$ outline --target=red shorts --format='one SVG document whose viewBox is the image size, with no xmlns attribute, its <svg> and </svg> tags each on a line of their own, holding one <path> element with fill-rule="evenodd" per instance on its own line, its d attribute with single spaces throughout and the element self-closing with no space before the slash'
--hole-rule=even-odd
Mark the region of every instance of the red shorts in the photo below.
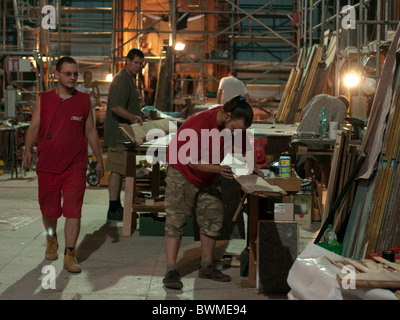
<svg viewBox="0 0 400 320">
<path fill-rule="evenodd" d="M 56 219 L 62 215 L 67 218 L 81 218 L 81 212 L 86 185 L 86 171 L 81 169 L 67 169 L 66 171 L 60 174 L 56 174 L 44 172 L 38 172 L 39 205 L 43 216 Z"/>
</svg>

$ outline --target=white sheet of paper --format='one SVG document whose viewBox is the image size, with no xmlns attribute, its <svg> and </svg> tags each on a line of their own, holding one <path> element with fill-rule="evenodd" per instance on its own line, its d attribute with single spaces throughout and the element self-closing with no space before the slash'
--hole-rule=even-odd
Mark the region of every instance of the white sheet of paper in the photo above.
<svg viewBox="0 0 400 320">
<path fill-rule="evenodd" d="M 228 153 L 225 157 L 221 163 L 221 165 L 226 165 L 231 167 L 233 173 L 237 176 L 247 175 L 250 174 L 250 170 L 248 165 L 246 162 L 242 161 L 235 157 L 230 153 Z"/>
</svg>

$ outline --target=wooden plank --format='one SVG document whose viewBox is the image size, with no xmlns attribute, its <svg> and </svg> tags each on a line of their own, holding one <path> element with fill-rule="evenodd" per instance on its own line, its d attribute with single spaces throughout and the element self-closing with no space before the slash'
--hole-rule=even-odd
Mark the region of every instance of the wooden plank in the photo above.
<svg viewBox="0 0 400 320">
<path fill-rule="evenodd" d="M 345 256 L 354 258 L 353 254 L 359 233 L 361 221 L 365 207 L 368 197 L 368 192 L 369 181 L 365 180 L 360 180 L 362 181 L 357 181 L 357 186 L 355 194 L 354 201 L 346 230 L 342 244 L 342 255 Z"/>
<path fill-rule="evenodd" d="M 327 188 L 327 192 L 323 214 L 321 217 L 321 223 L 324 224 L 325 220 L 328 215 L 330 209 L 336 196 L 336 182 L 339 172 L 339 162 L 341 158 L 342 150 L 343 152 L 342 146 L 344 142 L 345 137 L 342 130 L 338 130 L 334 149 L 334 153 L 331 162 L 331 169 Z"/>
<path fill-rule="evenodd" d="M 400 264 L 392 262 L 389 261 L 381 257 L 377 256 L 378 257 L 374 257 L 374 259 L 384 264 L 385 264 L 390 267 L 400 272 Z"/>
<path fill-rule="evenodd" d="M 392 181 L 390 184 L 390 189 L 384 213 L 384 217 L 381 222 L 379 236 L 377 240 L 376 251 L 382 251 L 394 246 L 393 242 L 389 241 L 391 238 L 397 227 L 398 209 L 399 208 L 398 204 L 400 200 L 399 193 L 399 186 L 400 174 L 399 170 L 400 150 L 399 146 L 400 140 L 400 132 L 398 122 L 400 119 L 400 91 L 398 86 L 392 105 L 393 114 L 396 115 L 390 122 L 396 127 L 394 134 L 391 129 L 390 134 L 393 138 L 397 136 L 397 141 L 396 139 L 392 141 L 392 148 L 394 148 L 392 155 L 393 157 L 396 153 L 396 161 L 393 165 L 394 176 Z M 387 159 L 392 161 L 395 159 Z M 393 210 L 394 206 L 397 209 Z"/>
<path fill-rule="evenodd" d="M 394 169 L 394 174 L 393 181 L 390 185 L 390 189 L 385 209 L 384 218 L 381 223 L 379 237 L 377 242 L 376 251 L 381 252 L 395 245 L 391 242 L 394 231 L 397 226 L 396 219 L 398 215 L 399 192 L 400 190 L 400 172 L 397 164 Z"/>
<path fill-rule="evenodd" d="M 338 193 L 342 192 L 343 187 L 348 180 L 350 173 L 350 165 L 348 147 L 350 136 L 350 130 L 343 130 L 345 137 L 345 143 L 343 147 L 343 154 L 341 160 L 341 166 L 339 178 L 339 182 Z M 347 192 L 344 197 L 342 201 L 338 210 L 335 215 L 333 224 L 335 232 L 337 233 L 341 224 L 341 220 L 342 212 L 346 203 L 347 198 L 348 200 L 349 193 Z"/>
<path fill-rule="evenodd" d="M 269 183 L 257 175 L 247 175 L 243 176 L 235 177 L 235 180 L 238 181 L 244 191 L 248 194 L 256 194 L 260 196 L 264 195 L 267 196 L 279 196 L 288 194 L 282 189 L 278 186 L 269 184 Z"/>
<path fill-rule="evenodd" d="M 350 264 L 354 267 L 361 272 L 365 272 L 365 273 L 369 272 L 369 269 L 367 267 L 360 263 L 350 258 L 342 257 L 342 259 L 346 262 Z"/>
<path fill-rule="evenodd" d="M 324 256 L 325 258 L 326 259 L 332 264 L 341 270 L 342 270 L 343 266 L 343 264 L 335 261 L 331 259 L 327 256 Z"/>
<path fill-rule="evenodd" d="M 354 192 L 356 183 L 354 180 L 343 201 L 337 218 L 338 224 L 337 228 L 338 232 L 347 218 L 350 211 L 351 211 L 351 207 L 353 202 Z M 346 171 L 346 181 L 348 180 L 349 176 L 353 171 L 355 167 L 356 153 L 356 147 L 354 146 L 350 146 L 348 158 L 348 165 Z"/>
<path fill-rule="evenodd" d="M 361 207 L 360 215 L 357 221 L 356 230 L 353 237 L 353 242 L 351 245 L 350 252 L 349 256 L 355 259 L 359 259 L 362 257 L 363 251 L 365 247 L 364 239 L 364 235 L 366 231 L 369 215 L 370 207 L 372 203 L 373 193 L 376 186 L 377 180 L 376 178 L 373 178 L 372 181 L 368 181 L 366 189 L 364 190 L 365 194 L 364 202 Z M 362 183 L 362 181 L 359 182 Z"/>
<path fill-rule="evenodd" d="M 364 235 L 369 218 L 371 212 L 368 207 L 364 206 L 366 203 L 365 201 L 363 201 L 359 211 L 352 212 L 353 215 L 358 215 L 354 222 L 354 226 L 353 237 L 349 237 L 349 242 L 351 239 L 351 244 L 348 244 L 349 248 L 348 255 L 352 257 L 358 256 L 358 252 L 359 244 L 363 243 Z M 372 132 L 373 132 L 376 121 L 382 105 L 380 101 L 375 109 L 373 109 L 368 122 L 366 133 L 363 142 L 361 149 L 360 154 L 361 155 L 365 154 L 366 147 L 370 138 Z M 368 201 L 367 203 L 373 203 L 376 194 L 371 191 L 375 190 L 376 184 L 379 180 L 376 176 L 372 180 L 371 188 L 366 187 L 366 192 L 368 200 L 371 196 L 371 201 Z M 362 194 L 358 195 L 362 198 Z M 356 195 L 357 197 L 358 189 Z"/>
<path fill-rule="evenodd" d="M 386 208 L 387 204 L 390 199 L 389 197 L 391 185 L 393 180 L 394 170 L 392 160 L 398 158 L 399 156 L 400 126 L 398 124 L 400 120 L 400 103 L 398 99 L 398 90 L 396 90 L 395 96 L 397 97 L 397 101 L 393 104 L 392 115 L 390 118 L 388 127 L 389 131 L 386 132 L 384 142 L 383 152 L 385 152 L 381 158 L 382 165 L 383 169 L 381 174 L 382 176 L 382 182 L 379 186 L 377 191 L 377 204 L 374 208 L 372 215 L 371 224 L 370 222 L 367 235 L 368 241 L 368 247 L 367 252 L 369 253 L 378 251 L 377 245 L 379 240 L 379 234 L 381 229 L 381 225 L 385 218 L 386 214 Z"/>
<path fill-rule="evenodd" d="M 368 121 L 367 128 L 363 142 L 361 149 L 361 153 L 364 153 L 370 137 L 376 121 L 377 119 L 377 115 L 378 115 L 381 108 L 382 103 L 380 102 L 379 102 L 376 108 L 372 110 L 373 112 L 371 116 L 371 120 Z"/>
<path fill-rule="evenodd" d="M 289 88 L 288 86 L 289 94 L 284 104 L 281 116 L 278 120 L 279 123 L 288 123 L 288 117 L 293 106 L 293 104 L 299 84 L 302 77 L 303 71 L 301 68 L 300 70 L 296 70 L 296 73 L 293 85 Z"/>
<path fill-rule="evenodd" d="M 399 223 L 400 225 L 400 219 L 399 215 L 400 207 L 400 202 L 398 198 L 400 195 L 400 171 L 398 167 L 397 170 L 397 175 L 394 180 L 398 182 L 397 183 L 396 189 L 394 192 L 397 196 L 394 202 L 393 208 L 391 212 L 392 214 L 392 219 L 388 219 L 388 223 L 389 229 L 387 232 L 387 239 L 385 243 L 382 245 L 386 247 L 380 251 L 386 250 L 386 248 L 397 247 L 399 247 L 399 242 L 398 244 L 399 237 L 397 234 L 400 228 Z"/>
<path fill-rule="evenodd" d="M 281 117 L 284 112 L 285 107 L 286 109 L 288 99 L 289 99 L 290 94 L 294 85 L 295 79 L 298 72 L 297 70 L 293 68 L 290 73 L 286 86 L 279 105 L 276 117 L 279 122 L 283 119 Z"/>
<path fill-rule="evenodd" d="M 370 223 L 368 225 L 366 236 L 364 243 L 368 243 L 367 253 L 376 252 L 376 247 L 375 249 L 376 241 L 376 236 L 379 231 L 379 222 L 382 219 L 384 210 L 384 205 L 387 201 L 389 184 L 388 181 L 390 181 L 392 176 L 393 171 L 387 163 L 386 166 L 382 171 L 379 182 L 377 192 L 376 190 L 377 197 L 376 197 L 371 215 Z"/>
<path fill-rule="evenodd" d="M 123 221 L 122 232 L 122 236 L 130 237 L 132 233 L 132 206 L 134 191 L 135 181 L 134 183 L 135 179 L 134 177 L 126 177 L 125 180 L 124 197 L 125 195 L 124 202 Z"/>
<path fill-rule="evenodd" d="M 360 273 L 356 274 L 355 279 L 355 283 L 356 287 L 374 288 L 395 289 L 400 289 L 400 274 L 393 272 L 388 273 Z M 337 273 L 337 280 L 340 285 L 347 274 Z"/>
<path fill-rule="evenodd" d="M 372 273 L 377 273 L 390 272 L 390 271 L 384 268 L 383 264 L 379 263 L 376 263 L 375 261 L 368 259 L 363 259 L 361 262 L 367 267 L 369 271 L 367 272 Z"/>
<path fill-rule="evenodd" d="M 318 46 L 315 50 L 315 54 L 312 57 L 310 70 L 308 74 L 307 75 L 307 79 L 305 82 L 300 101 L 298 106 L 297 107 L 296 113 L 294 118 L 294 122 L 298 122 L 301 120 L 300 117 L 302 111 L 306 105 L 310 100 L 313 97 L 310 95 L 310 91 L 312 88 L 313 80 L 316 76 L 316 75 L 318 64 L 321 61 L 322 47 Z"/>
<path fill-rule="evenodd" d="M 341 173 L 338 177 L 338 191 L 336 192 L 340 193 L 343 188 L 344 184 L 347 182 L 346 171 L 348 163 L 347 164 L 348 156 L 348 150 L 349 142 L 351 134 L 350 130 L 347 128 L 343 128 L 344 139 L 344 143 L 342 146 L 343 149 L 341 158 L 340 159 L 340 173 Z"/>
</svg>

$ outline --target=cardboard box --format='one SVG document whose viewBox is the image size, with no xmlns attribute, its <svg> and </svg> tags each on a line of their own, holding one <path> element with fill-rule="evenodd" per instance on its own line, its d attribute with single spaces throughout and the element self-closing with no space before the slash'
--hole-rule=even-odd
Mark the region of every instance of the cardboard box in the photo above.
<svg viewBox="0 0 400 320">
<path fill-rule="evenodd" d="M 295 214 L 295 221 L 296 221 L 302 226 L 311 226 L 312 222 L 313 202 L 313 197 L 312 193 L 299 193 L 295 195 L 294 196 L 293 202 L 295 206 L 294 212 Z"/>
<path fill-rule="evenodd" d="M 294 221 L 294 204 L 292 203 L 275 203 L 274 210 L 274 220 L 277 221 Z"/>
</svg>

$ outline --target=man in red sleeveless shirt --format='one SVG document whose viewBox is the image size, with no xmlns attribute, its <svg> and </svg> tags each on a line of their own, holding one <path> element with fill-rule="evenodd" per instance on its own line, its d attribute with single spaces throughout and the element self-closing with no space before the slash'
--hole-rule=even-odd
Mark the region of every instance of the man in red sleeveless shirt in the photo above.
<svg viewBox="0 0 400 320">
<path fill-rule="evenodd" d="M 37 152 L 38 160 L 36 168 L 38 177 L 39 197 L 39 203 L 47 236 L 46 259 L 53 260 L 58 259 L 57 222 L 59 217 L 65 216 L 65 236 L 64 267 L 70 272 L 77 273 L 81 272 L 81 268 L 76 259 L 76 245 L 80 230 L 81 220 L 81 211 L 86 184 L 86 174 L 88 157 L 87 140 L 97 159 L 96 171 L 100 180 L 103 176 L 104 172 L 97 131 L 94 125 L 93 114 L 90 102 L 90 96 L 75 89 L 78 76 L 78 65 L 72 57 L 63 57 L 57 62 L 55 75 L 58 80 L 57 88 L 40 93 L 26 136 L 25 151 L 23 163 L 26 168 L 30 168 L 33 152 L 33 148 L 37 138 Z"/>
<path fill-rule="evenodd" d="M 253 119 L 253 111 L 243 95 L 238 95 L 220 106 L 194 114 L 183 123 L 169 145 L 167 153 L 168 169 L 166 181 L 165 202 L 166 215 L 165 232 L 165 237 L 167 268 L 163 283 L 168 288 L 180 290 L 183 286 L 180 275 L 177 270 L 176 261 L 185 227 L 192 213 L 192 209 L 196 207 L 196 217 L 200 231 L 201 253 L 201 264 L 198 277 L 221 282 L 226 282 L 232 280 L 229 276 L 220 272 L 213 264 L 213 251 L 223 223 L 223 205 L 221 195 L 220 176 L 229 179 L 233 178 L 231 166 L 220 164 L 228 152 L 232 152 L 232 146 L 236 149 L 234 156 L 241 155 L 246 155 L 246 163 L 251 171 L 263 177 L 263 173 L 257 167 L 253 149 L 246 134 L 246 129 L 251 126 Z M 238 143 L 234 140 L 236 135 L 242 136 Z"/>
</svg>

